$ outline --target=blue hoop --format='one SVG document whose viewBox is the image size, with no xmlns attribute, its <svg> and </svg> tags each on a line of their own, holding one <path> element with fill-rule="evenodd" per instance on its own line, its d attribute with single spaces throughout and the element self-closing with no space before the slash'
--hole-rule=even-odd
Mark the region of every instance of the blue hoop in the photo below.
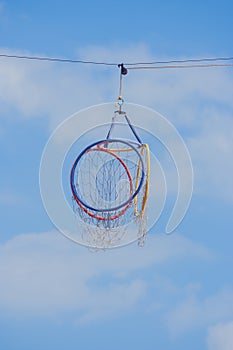
<svg viewBox="0 0 233 350">
<path fill-rule="evenodd" d="M 142 157 L 136 148 L 129 142 L 124 140 L 118 139 L 103 139 L 105 140 L 98 141 L 93 143 L 85 148 L 79 155 L 74 162 L 70 173 L 70 184 L 73 196 L 76 201 L 76 202 L 80 202 L 83 206 L 91 210 L 98 212 L 108 212 L 112 211 L 117 210 L 129 204 L 135 197 L 139 192 L 140 191 L 144 181 L 145 176 L 144 165 Z M 107 143 L 118 142 L 120 142 L 127 145 L 128 146 L 134 150 L 137 154 L 141 162 L 142 166 L 142 175 L 138 187 L 134 193 L 128 200 L 121 204 L 115 207 L 111 208 L 104 208 L 98 209 L 91 206 L 84 202 L 79 196 L 76 189 L 74 176 L 75 178 L 75 172 L 77 165 L 82 157 L 88 150 L 97 145 L 103 143 Z M 141 146 L 141 144 L 138 145 Z"/>
</svg>

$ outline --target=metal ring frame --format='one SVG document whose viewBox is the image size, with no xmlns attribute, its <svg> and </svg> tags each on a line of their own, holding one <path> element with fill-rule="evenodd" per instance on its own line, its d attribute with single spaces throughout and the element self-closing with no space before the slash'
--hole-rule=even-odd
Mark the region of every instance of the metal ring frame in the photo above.
<svg viewBox="0 0 233 350">
<path fill-rule="evenodd" d="M 109 212 L 117 210 L 121 208 L 129 205 L 139 192 L 143 184 L 145 176 L 144 163 L 141 155 L 138 151 L 135 146 L 131 143 L 127 141 L 119 139 L 106 139 L 99 141 L 95 142 L 85 148 L 79 155 L 74 162 L 70 174 L 70 184 L 72 192 L 74 199 L 83 209 L 87 208 L 96 212 Z M 121 204 L 115 207 L 111 208 L 95 208 L 91 206 L 85 202 L 80 198 L 75 185 L 75 172 L 76 168 L 82 157 L 86 152 L 91 151 L 91 147 L 97 146 L 98 148 L 95 150 L 103 151 L 107 152 L 113 156 L 118 159 L 125 168 L 127 173 L 127 167 L 123 160 L 110 150 L 107 147 L 103 148 L 99 148 L 97 145 L 110 143 L 114 142 L 120 142 L 128 146 L 137 153 L 141 163 L 142 167 L 141 171 L 142 173 L 140 181 L 137 188 L 130 198 Z M 97 218 L 94 213 L 90 213 L 85 210 L 87 214 Z M 100 217 L 98 218 L 103 220 L 107 218 Z M 124 209 L 121 215 L 126 211 Z M 118 213 L 116 217 L 120 216 Z"/>
</svg>

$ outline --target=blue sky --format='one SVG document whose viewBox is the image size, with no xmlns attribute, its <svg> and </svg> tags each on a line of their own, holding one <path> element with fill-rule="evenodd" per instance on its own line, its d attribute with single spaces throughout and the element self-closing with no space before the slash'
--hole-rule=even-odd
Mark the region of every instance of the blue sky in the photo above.
<svg viewBox="0 0 233 350">
<path fill-rule="evenodd" d="M 0 144 L 1 166 L 0 199 L 1 216 L 0 235 L 0 345 L 3 350 L 92 349 L 185 349 L 230 350 L 233 346 L 233 330 L 232 225 L 233 185 L 232 181 L 233 129 L 233 104 L 232 100 L 233 78 L 232 68 L 216 68 L 181 70 L 131 71 L 124 79 L 124 94 L 126 101 L 143 105 L 156 110 L 173 123 L 187 144 L 192 159 L 194 172 L 194 188 L 192 201 L 189 210 L 181 224 L 171 236 L 163 234 L 168 216 L 169 206 L 148 236 L 145 247 L 141 250 L 134 244 L 123 248 L 95 254 L 63 237 L 51 223 L 42 205 L 39 187 L 39 164 L 44 147 L 53 130 L 70 115 L 84 108 L 101 103 L 115 101 L 118 93 L 119 71 L 114 67 L 104 67 L 28 61 L 0 58 Z M 228 56 L 232 56 L 232 1 L 175 1 L 113 2 L 107 1 L 89 2 L 68 0 L 39 2 L 0 1 L 0 53 L 57 56 L 67 58 L 117 62 Z"/>
</svg>

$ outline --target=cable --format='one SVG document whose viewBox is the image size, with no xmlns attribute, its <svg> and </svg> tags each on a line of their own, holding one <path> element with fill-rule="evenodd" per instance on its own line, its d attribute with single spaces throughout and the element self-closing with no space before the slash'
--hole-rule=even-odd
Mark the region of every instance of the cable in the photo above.
<svg viewBox="0 0 233 350">
<path fill-rule="evenodd" d="M 57 62 L 68 63 L 73 63 L 90 64 L 97 65 L 114 66 L 118 66 L 118 63 L 101 62 L 89 61 L 80 60 L 68 59 L 59 58 L 51 57 L 32 56 L 30 56 L 12 55 L 8 54 L 0 54 L 0 57 L 10 58 L 23 59 L 28 60 L 47 61 Z"/>
<path fill-rule="evenodd" d="M 228 67 L 233 66 L 233 63 L 229 63 L 227 64 L 203 64 L 185 65 L 176 65 L 152 66 L 141 66 L 129 67 L 126 69 L 131 70 L 148 69 L 174 69 L 179 68 L 177 69 L 186 68 L 198 68 L 215 67 Z"/>
<path fill-rule="evenodd" d="M 206 58 L 192 59 L 174 60 L 161 61 L 147 62 L 128 63 L 124 64 L 128 66 L 135 65 L 145 65 L 162 64 L 178 63 L 182 63 L 199 62 L 216 61 L 224 61 L 233 60 L 233 57 L 216 57 L 214 58 Z"/>
<path fill-rule="evenodd" d="M 111 62 L 104 62 L 79 60 L 71 59 L 67 59 L 55 57 L 30 56 L 26 55 L 0 54 L 0 57 L 20 59 L 31 60 L 44 61 L 48 61 L 66 63 L 92 64 L 93 65 L 115 66 L 120 67 L 122 64 Z M 131 66 L 152 65 L 163 64 L 165 65 L 173 63 L 182 63 L 199 62 L 228 61 L 233 60 L 233 57 L 214 57 L 210 58 L 189 59 L 177 60 L 158 61 L 146 62 L 131 62 L 123 64 L 126 66 Z M 162 66 L 157 68 L 163 68 L 191 68 L 200 67 L 200 65 L 195 65 L 189 66 Z M 129 67 L 129 69 L 140 69 L 140 67 Z M 155 68 L 154 66 L 150 68 Z M 228 65 L 231 66 L 231 64 Z"/>
</svg>

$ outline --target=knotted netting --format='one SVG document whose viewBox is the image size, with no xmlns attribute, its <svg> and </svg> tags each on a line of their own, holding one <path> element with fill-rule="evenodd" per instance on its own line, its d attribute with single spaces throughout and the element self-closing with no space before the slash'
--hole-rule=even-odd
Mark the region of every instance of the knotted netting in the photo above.
<svg viewBox="0 0 233 350">
<path fill-rule="evenodd" d="M 146 202 L 148 194 L 149 178 L 149 150 L 148 145 L 136 142 L 117 139 L 106 139 L 94 143 L 85 148 L 76 159 L 71 169 L 70 180 L 71 187 L 75 212 L 79 219 L 79 223 L 82 227 L 82 233 L 84 242 L 92 247 L 99 248 L 107 248 L 116 246 L 121 243 L 124 235 L 127 234 L 127 228 L 133 221 L 137 230 L 136 236 L 139 240 L 140 245 L 144 241 L 146 230 Z"/>
</svg>

